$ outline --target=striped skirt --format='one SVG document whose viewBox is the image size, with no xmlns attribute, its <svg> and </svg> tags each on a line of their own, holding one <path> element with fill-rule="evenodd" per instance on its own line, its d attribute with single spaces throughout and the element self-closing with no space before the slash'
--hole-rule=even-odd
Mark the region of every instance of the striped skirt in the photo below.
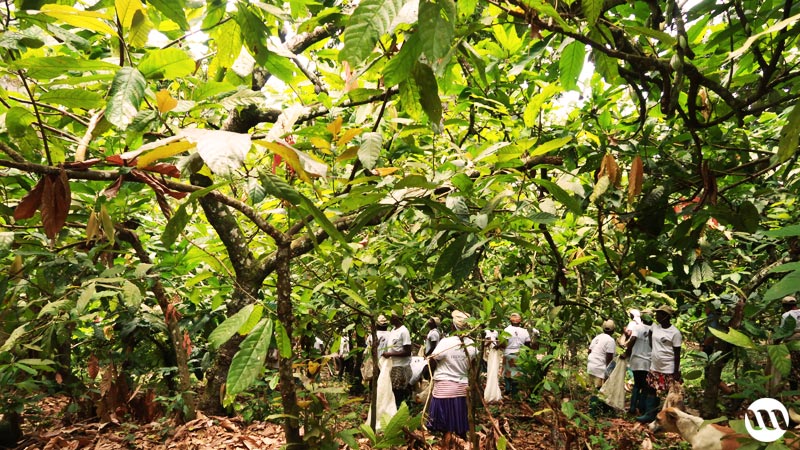
<svg viewBox="0 0 800 450">
<path fill-rule="evenodd" d="M 430 406 L 427 427 L 430 431 L 448 432 L 452 432 L 465 439 L 469 427 L 468 422 L 468 413 L 466 397 L 467 384 L 458 383 L 450 381 L 435 381 Z"/>
</svg>

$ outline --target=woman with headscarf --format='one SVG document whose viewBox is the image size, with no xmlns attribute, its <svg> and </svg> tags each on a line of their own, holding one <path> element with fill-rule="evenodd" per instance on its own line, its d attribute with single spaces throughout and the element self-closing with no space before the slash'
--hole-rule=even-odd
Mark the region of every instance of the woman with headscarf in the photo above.
<svg viewBox="0 0 800 450">
<path fill-rule="evenodd" d="M 439 431 L 444 433 L 442 445 L 445 449 L 449 446 L 453 433 L 465 439 L 469 427 L 468 422 L 468 413 L 466 396 L 469 384 L 469 373 L 470 361 L 475 358 L 477 352 L 473 340 L 467 337 L 459 336 L 458 331 L 465 329 L 469 315 L 456 309 L 452 312 L 453 326 L 456 333 L 440 340 L 430 357 L 431 364 L 434 368 L 433 378 L 434 382 L 427 426 L 430 431 Z"/>
</svg>

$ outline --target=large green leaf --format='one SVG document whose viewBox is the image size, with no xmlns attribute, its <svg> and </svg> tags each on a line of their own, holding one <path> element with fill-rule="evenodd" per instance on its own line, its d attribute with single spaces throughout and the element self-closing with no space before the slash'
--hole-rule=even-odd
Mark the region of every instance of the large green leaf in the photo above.
<svg viewBox="0 0 800 450">
<path fill-rule="evenodd" d="M 285 200 L 296 206 L 302 202 L 302 195 L 283 179 L 269 172 L 265 172 L 261 174 L 260 179 L 262 185 L 267 193 L 283 200 Z"/>
<path fill-rule="evenodd" d="M 226 388 L 224 406 L 230 405 L 235 399 L 238 394 L 246 390 L 258 377 L 262 372 L 273 333 L 273 323 L 271 319 L 264 319 L 243 341 L 238 352 L 233 357 L 226 382 Z"/>
<path fill-rule="evenodd" d="M 145 78 L 152 79 L 173 79 L 189 75 L 196 70 L 196 63 L 186 52 L 180 49 L 172 48 L 151 50 L 143 57 L 138 66 L 139 70 Z"/>
<path fill-rule="evenodd" d="M 119 66 L 105 61 L 81 59 L 64 56 L 54 56 L 52 57 L 32 57 L 24 58 L 13 63 L 12 67 L 25 70 L 27 76 L 36 79 L 46 80 L 65 75 L 66 68 L 73 72 L 104 71 L 112 72 L 118 70 Z"/>
<path fill-rule="evenodd" d="M 217 59 L 221 67 L 230 68 L 239 56 L 243 45 L 243 40 L 239 24 L 235 21 L 230 20 L 216 28 L 213 35 L 214 35 L 217 48 Z"/>
<path fill-rule="evenodd" d="M 208 342 L 213 350 L 220 347 L 238 332 L 247 323 L 253 312 L 255 307 L 254 303 L 244 307 L 234 314 L 226 319 L 218 326 L 211 333 L 208 337 Z"/>
<path fill-rule="evenodd" d="M 789 273 L 778 282 L 773 285 L 764 293 L 763 300 L 770 301 L 778 299 L 788 295 L 794 295 L 798 290 L 798 286 L 800 286 L 800 271 L 795 271 Z"/>
<path fill-rule="evenodd" d="M 780 344 L 776 345 L 767 345 L 767 351 L 771 362 L 774 369 L 776 369 L 784 377 L 788 376 L 791 369 L 791 360 L 788 347 L 784 344 Z"/>
<path fill-rule="evenodd" d="M 413 74 L 419 93 L 420 97 L 419 101 L 424 111 L 428 117 L 434 130 L 440 130 L 442 118 L 442 104 L 439 95 L 436 77 L 431 67 L 418 61 L 414 68 Z"/>
<path fill-rule="evenodd" d="M 581 6 L 586 19 L 590 25 L 595 23 L 600 16 L 602 12 L 603 6 L 603 0 L 581 0 Z"/>
<path fill-rule="evenodd" d="M 279 351 L 279 355 L 283 358 L 292 358 L 292 343 L 285 328 L 282 323 L 278 322 L 277 321 L 275 331 L 276 345 Z"/>
<path fill-rule="evenodd" d="M 29 131 L 32 124 L 36 122 L 36 116 L 26 108 L 15 106 L 6 111 L 5 122 L 6 127 L 10 135 L 14 137 L 20 137 L 25 135 Z"/>
<path fill-rule="evenodd" d="M 185 11 L 185 0 L 147 0 L 147 2 L 151 4 L 169 19 L 176 23 L 180 28 L 181 30 L 185 31 L 189 29 L 189 25 L 186 18 Z"/>
<path fill-rule="evenodd" d="M 387 88 L 394 86 L 408 79 L 412 74 L 413 69 L 417 61 L 423 50 L 420 38 L 421 33 L 413 33 L 404 44 L 398 53 L 392 57 L 385 66 L 383 70 L 384 83 Z"/>
<path fill-rule="evenodd" d="M 161 239 L 164 246 L 168 248 L 176 241 L 178 237 L 188 224 L 191 218 L 190 214 L 187 211 L 187 205 L 194 203 L 186 202 L 180 204 L 168 222 L 164 229 Z"/>
<path fill-rule="evenodd" d="M 268 50 L 266 39 L 271 33 L 265 23 L 252 11 L 248 7 L 246 2 L 237 2 L 237 11 L 235 18 L 241 29 L 241 33 L 250 52 L 259 65 L 264 65 L 267 59 L 268 54 L 273 53 Z"/>
<path fill-rule="evenodd" d="M 562 85 L 565 90 L 573 90 L 577 89 L 577 82 L 583 68 L 585 57 L 585 44 L 579 41 L 573 41 L 565 47 L 559 60 L 560 80 Z"/>
<path fill-rule="evenodd" d="M 733 345 L 749 349 L 756 349 L 755 345 L 749 337 L 737 330 L 731 329 L 726 333 L 722 331 L 712 328 L 707 329 L 718 338 Z"/>
<path fill-rule="evenodd" d="M 344 33 L 344 47 L 339 55 L 340 61 L 346 61 L 353 67 L 360 66 L 373 50 L 379 38 L 388 32 L 391 24 L 404 4 L 406 0 L 366 0 L 359 3 L 352 15 Z"/>
<path fill-rule="evenodd" d="M 43 93 L 39 98 L 40 102 L 59 104 L 71 108 L 94 109 L 103 106 L 104 101 L 101 95 L 95 92 L 82 89 L 56 89 Z"/>
<path fill-rule="evenodd" d="M 466 243 L 469 235 L 465 233 L 458 236 L 443 250 L 434 268 L 433 275 L 433 279 L 439 279 L 452 271 L 461 260 L 463 256 Z"/>
<path fill-rule="evenodd" d="M 542 179 L 534 178 L 532 182 L 547 189 L 550 194 L 557 200 L 568 208 L 572 212 L 575 214 L 581 214 L 582 210 L 580 202 L 573 196 L 556 184 L 551 181 Z"/>
<path fill-rule="evenodd" d="M 422 47 L 422 54 L 426 56 L 429 63 L 434 67 L 440 67 L 448 62 L 445 59 L 454 43 L 453 39 L 455 31 L 456 10 L 455 3 L 451 0 L 438 0 L 434 1 L 422 0 L 419 5 L 417 33 Z"/>
<path fill-rule="evenodd" d="M 127 127 L 136 115 L 140 104 L 144 96 L 144 90 L 146 83 L 145 79 L 141 73 L 137 69 L 130 67 L 124 67 L 119 69 L 114 78 L 107 102 L 105 114 L 105 118 L 112 124 L 119 128 L 123 129 Z"/>
<path fill-rule="evenodd" d="M 796 101 L 791 112 L 788 117 L 786 125 L 781 130 L 778 151 L 775 157 L 777 163 L 781 163 L 785 162 L 795 154 L 800 144 L 800 101 Z"/>
</svg>

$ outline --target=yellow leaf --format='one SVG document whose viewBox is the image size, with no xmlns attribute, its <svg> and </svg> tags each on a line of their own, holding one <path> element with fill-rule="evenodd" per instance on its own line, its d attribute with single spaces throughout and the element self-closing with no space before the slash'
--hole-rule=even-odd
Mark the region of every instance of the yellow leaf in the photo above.
<svg viewBox="0 0 800 450">
<path fill-rule="evenodd" d="M 130 28 L 132 23 L 133 23 L 134 17 L 137 11 L 143 11 L 142 2 L 139 0 L 115 0 L 115 5 L 116 13 L 120 23 L 122 24 L 123 28 Z"/>
<path fill-rule="evenodd" d="M 337 157 L 335 161 L 340 162 L 352 159 L 356 157 L 357 157 L 358 152 L 359 148 L 358 146 L 352 146 L 354 147 L 350 147 Z"/>
<path fill-rule="evenodd" d="M 376 168 L 374 169 L 374 173 L 380 176 L 385 176 L 390 175 L 396 172 L 401 169 L 395 167 L 388 167 L 384 168 Z"/>
<path fill-rule="evenodd" d="M 298 176 L 301 180 L 310 184 L 311 180 L 300 161 L 298 154 L 290 148 L 279 143 L 260 140 L 254 141 L 254 142 L 254 143 L 265 147 L 274 153 L 282 157 L 291 168 L 294 169 Z"/>
<path fill-rule="evenodd" d="M 635 197 L 639 195 L 642 191 L 643 181 L 643 162 L 641 157 L 638 154 L 633 161 L 628 179 L 629 183 L 628 188 L 628 202 L 632 203 Z"/>
<path fill-rule="evenodd" d="M 305 400 L 297 399 L 296 402 L 297 406 L 301 408 L 301 409 L 305 409 L 309 407 L 311 405 L 312 401 L 310 400 Z"/>
<path fill-rule="evenodd" d="M 133 21 L 128 34 L 128 46 L 140 48 L 145 47 L 149 39 L 149 35 L 153 28 L 153 26 L 149 19 L 145 14 L 144 10 L 137 10 L 134 15 Z"/>
<path fill-rule="evenodd" d="M 139 156 L 137 163 L 137 167 L 140 168 L 146 167 L 150 165 L 155 161 L 173 156 L 195 147 L 195 144 L 184 140 L 169 142 L 167 144 L 156 148 Z"/>
<path fill-rule="evenodd" d="M 319 370 L 321 364 L 315 361 L 309 361 L 308 364 L 308 371 L 311 375 L 315 375 Z"/>
<path fill-rule="evenodd" d="M 322 138 L 318 137 L 311 137 L 309 140 L 315 147 L 324 153 L 331 154 L 330 148 L 331 146 L 330 142 Z"/>
<path fill-rule="evenodd" d="M 48 16 L 58 19 L 72 26 L 111 35 L 116 34 L 114 29 L 101 19 L 112 20 L 111 15 L 93 11 L 81 11 L 70 6 L 62 5 L 49 4 L 41 6 L 41 12 Z"/>
<path fill-rule="evenodd" d="M 344 132 L 344 134 L 338 139 L 337 144 L 338 147 L 344 146 L 354 138 L 363 132 L 363 128 L 353 128 L 355 129 L 350 129 Z"/>
<path fill-rule="evenodd" d="M 328 124 L 327 129 L 328 131 L 332 133 L 333 137 L 333 139 L 337 139 L 336 138 L 341 129 L 342 122 L 343 120 L 341 116 L 335 119 L 332 123 Z"/>
<path fill-rule="evenodd" d="M 160 113 L 165 113 L 173 109 L 177 106 L 178 102 L 175 98 L 172 97 L 168 90 L 162 89 L 156 93 L 157 106 Z"/>
</svg>

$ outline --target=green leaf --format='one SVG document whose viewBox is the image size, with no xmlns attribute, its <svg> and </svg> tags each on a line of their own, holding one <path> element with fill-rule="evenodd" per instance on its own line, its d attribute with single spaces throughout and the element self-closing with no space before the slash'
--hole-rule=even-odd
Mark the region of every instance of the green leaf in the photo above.
<svg viewBox="0 0 800 450">
<path fill-rule="evenodd" d="M 121 289 L 122 298 L 125 304 L 129 306 L 133 310 L 138 310 L 141 304 L 142 298 L 142 294 L 140 288 L 126 279 L 122 285 L 122 291 Z"/>
<path fill-rule="evenodd" d="M 800 271 L 794 271 L 786 275 L 777 283 L 772 286 L 764 293 L 763 300 L 766 301 L 770 301 L 778 299 L 788 295 L 794 295 L 797 291 L 800 284 Z"/>
<path fill-rule="evenodd" d="M 243 341 L 238 352 L 234 356 L 231 362 L 226 383 L 225 407 L 230 405 L 235 399 L 238 394 L 246 390 L 258 377 L 262 373 L 273 332 L 273 323 L 271 319 L 265 319 Z"/>
<path fill-rule="evenodd" d="M 593 25 L 599 18 L 603 8 L 603 0 L 582 0 L 581 5 L 583 12 L 589 25 Z"/>
<path fill-rule="evenodd" d="M 36 117 L 30 111 L 25 108 L 15 106 L 6 111 L 5 122 L 6 127 L 9 133 L 13 137 L 20 137 L 25 136 L 30 129 L 31 125 L 36 122 Z"/>
<path fill-rule="evenodd" d="M 276 327 L 275 332 L 276 344 L 281 358 L 287 359 L 292 357 L 292 343 L 290 339 L 284 326 L 279 321 L 275 325 Z"/>
<path fill-rule="evenodd" d="M 530 152 L 530 156 L 537 156 L 546 154 L 554 150 L 559 149 L 568 143 L 572 141 L 573 137 L 571 136 L 568 136 L 560 138 L 554 139 L 539 145 L 534 149 Z"/>
<path fill-rule="evenodd" d="M 454 42 L 456 8 L 453 0 L 438 0 L 434 1 L 422 0 L 419 5 L 417 32 L 422 49 L 422 54 L 426 56 L 428 61 L 434 68 L 447 64 L 446 56 L 450 54 L 450 49 Z"/>
<path fill-rule="evenodd" d="M 467 242 L 469 234 L 461 234 L 452 241 L 444 250 L 440 256 L 434 268 L 433 277 L 434 279 L 438 279 L 451 272 L 461 259 L 464 252 L 464 248 Z"/>
<path fill-rule="evenodd" d="M 384 84 L 386 88 L 392 87 L 404 81 L 410 77 L 413 69 L 423 50 L 420 39 L 420 33 L 413 33 L 404 44 L 396 55 L 390 59 L 383 69 Z"/>
<path fill-rule="evenodd" d="M 247 322 L 255 308 L 255 304 L 249 304 L 244 307 L 234 314 L 226 319 L 215 329 L 211 333 L 208 337 L 208 343 L 214 350 L 220 347 L 226 342 L 244 326 Z"/>
<path fill-rule="evenodd" d="M 775 159 L 777 163 L 783 163 L 793 156 L 797 152 L 800 136 L 800 102 L 796 102 L 791 112 L 788 116 L 786 125 L 781 129 L 778 150 Z"/>
<path fill-rule="evenodd" d="M 776 345 L 767 345 L 767 351 L 771 361 L 773 368 L 777 369 L 783 377 L 788 376 L 791 369 L 791 360 L 788 347 L 784 344 L 780 344 Z"/>
<path fill-rule="evenodd" d="M 567 23 L 553 6 L 543 0 L 523 0 L 522 3 L 535 10 L 541 14 L 552 19 L 563 29 L 567 31 L 575 31 L 574 28 Z"/>
<path fill-rule="evenodd" d="M 141 48 L 146 47 L 150 33 L 153 29 L 153 25 L 142 8 L 134 12 L 130 29 L 127 36 L 127 42 L 130 47 Z"/>
<path fill-rule="evenodd" d="M 190 202 L 183 202 L 177 209 L 166 225 L 162 234 L 162 242 L 165 247 L 169 247 L 176 241 L 178 237 L 183 231 L 190 221 L 190 216 L 186 209 L 186 205 Z"/>
<path fill-rule="evenodd" d="M 442 113 L 442 106 L 438 91 L 438 85 L 434 74 L 430 66 L 417 61 L 413 71 L 414 79 L 418 88 L 420 97 L 420 104 L 428 117 L 435 131 L 441 129 Z"/>
<path fill-rule="evenodd" d="M 265 54 L 265 59 L 262 65 L 273 75 L 285 83 L 290 84 L 294 80 L 295 76 L 296 67 L 290 60 L 271 51 L 267 51 Z"/>
<path fill-rule="evenodd" d="M 177 24 L 181 30 L 186 31 L 190 28 L 185 15 L 185 0 L 147 0 L 148 3 L 152 5 L 168 18 Z"/>
<path fill-rule="evenodd" d="M 353 67 L 360 66 L 372 52 L 379 38 L 389 32 L 389 28 L 400 10 L 405 3 L 405 0 L 365 0 L 360 2 L 352 14 L 345 30 L 343 39 L 344 47 L 339 55 L 339 61 L 346 61 Z"/>
<path fill-rule="evenodd" d="M 40 102 L 57 104 L 72 108 L 80 108 L 88 110 L 98 108 L 104 105 L 104 101 L 101 95 L 95 92 L 82 89 L 56 89 L 43 93 L 39 98 Z"/>
<path fill-rule="evenodd" d="M 285 200 L 296 206 L 302 202 L 302 195 L 297 191 L 283 179 L 269 172 L 264 172 L 259 177 L 262 185 L 267 193 L 283 200 Z"/>
<path fill-rule="evenodd" d="M 37 318 L 41 319 L 44 316 L 49 314 L 50 315 L 56 316 L 62 311 L 70 309 L 72 306 L 72 301 L 68 299 L 64 299 L 47 303 L 39 312 Z"/>
<path fill-rule="evenodd" d="M 562 90 L 561 87 L 555 84 L 549 84 L 543 88 L 540 92 L 533 96 L 527 104 L 523 114 L 523 120 L 527 128 L 528 127 L 533 127 L 536 123 L 537 118 L 544 102 L 549 99 Z"/>
<path fill-rule="evenodd" d="M 666 46 L 671 47 L 675 46 L 678 43 L 675 37 L 665 32 L 658 30 L 653 29 L 649 27 L 633 26 L 626 26 L 624 27 L 626 31 L 632 32 L 638 35 L 642 35 L 656 39 Z"/>
<path fill-rule="evenodd" d="M 572 212 L 577 215 L 581 215 L 582 211 L 580 202 L 574 197 L 566 191 L 556 184 L 548 180 L 533 178 L 532 182 L 547 189 L 550 194 L 557 200 L 568 208 Z"/>
<path fill-rule="evenodd" d="M 180 49 L 171 47 L 164 49 L 159 49 L 148 51 L 139 63 L 138 68 L 142 75 L 148 79 L 174 79 L 192 74 L 196 68 L 196 63 L 186 52 Z"/>
<path fill-rule="evenodd" d="M 383 426 L 383 435 L 375 447 L 376 448 L 390 448 L 405 444 L 405 435 L 403 430 L 407 425 L 407 423 L 410 418 L 410 413 L 405 402 L 403 402 L 394 416 L 392 416 L 388 423 L 384 423 L 383 420 L 385 416 L 380 418 Z"/>
<path fill-rule="evenodd" d="M 146 83 L 145 79 L 137 69 L 130 67 L 122 67 L 117 73 L 114 78 L 108 98 L 105 114 L 105 119 L 120 129 L 126 128 L 137 114 L 139 106 L 144 96 L 144 90 Z"/>
<path fill-rule="evenodd" d="M 332 238 L 338 241 L 346 247 L 347 241 L 342 234 L 319 208 L 317 208 L 311 200 L 301 194 L 297 193 L 300 195 L 301 209 L 312 215 L 319 226 Z"/>
<path fill-rule="evenodd" d="M 583 68 L 585 57 L 585 44 L 578 41 L 573 41 L 565 47 L 559 60 L 560 79 L 562 87 L 566 90 L 577 90 L 577 82 Z"/>
<path fill-rule="evenodd" d="M 58 56 L 54 57 L 31 57 L 22 59 L 14 63 L 12 67 L 25 70 L 27 75 L 32 78 L 37 79 L 47 80 L 65 75 L 65 71 L 74 72 L 103 71 L 113 72 L 118 70 L 119 66 L 105 61 L 80 59 L 63 56 Z"/>
<path fill-rule="evenodd" d="M 757 348 L 750 338 L 739 331 L 731 328 L 727 333 L 721 331 L 713 328 L 708 328 L 708 330 L 718 338 L 733 345 L 740 347 L 751 349 Z"/>
<path fill-rule="evenodd" d="M 12 332 L 6 339 L 2 346 L 0 346 L 0 353 L 4 353 L 10 351 L 14 346 L 19 338 L 27 332 L 27 323 L 24 323 L 13 330 Z"/>
<path fill-rule="evenodd" d="M 354 435 L 359 431 L 352 429 L 346 429 L 348 430 L 343 430 L 337 433 L 337 435 L 350 449 L 357 450 L 360 448 L 359 444 Z"/>
<path fill-rule="evenodd" d="M 378 132 L 367 132 L 362 134 L 362 141 L 357 153 L 359 159 L 364 167 L 369 170 L 374 169 L 380 156 L 381 150 L 382 150 L 383 138 L 382 134 Z"/>
<path fill-rule="evenodd" d="M 267 47 L 266 38 L 271 34 L 269 29 L 259 17 L 249 9 L 246 2 L 237 2 L 237 14 L 234 16 L 241 29 L 241 33 L 250 52 L 258 64 L 263 66 L 267 60 L 267 56 L 270 52 Z"/>
<path fill-rule="evenodd" d="M 213 33 L 217 47 L 217 59 L 221 67 L 230 68 L 239 56 L 243 43 L 240 25 L 235 21 L 229 20 L 215 29 Z"/>
<path fill-rule="evenodd" d="M 800 225 L 789 225 L 779 229 L 771 230 L 764 233 L 766 236 L 776 238 L 800 236 Z"/>
</svg>

